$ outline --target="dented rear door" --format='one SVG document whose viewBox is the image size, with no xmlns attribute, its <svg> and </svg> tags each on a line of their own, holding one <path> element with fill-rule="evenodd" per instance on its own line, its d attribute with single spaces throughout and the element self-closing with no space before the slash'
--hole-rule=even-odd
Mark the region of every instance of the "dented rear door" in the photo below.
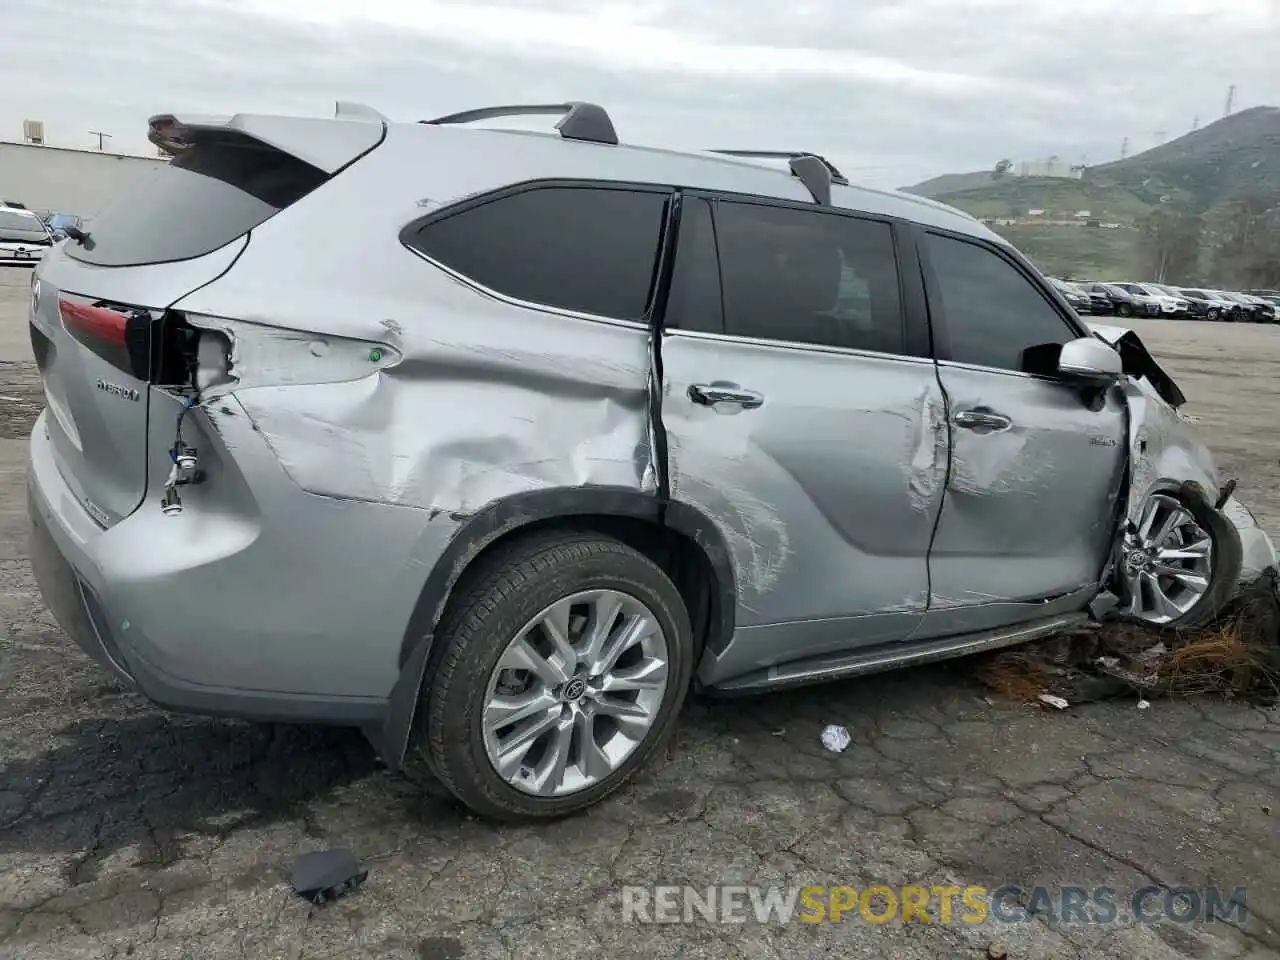
<svg viewBox="0 0 1280 960">
<path fill-rule="evenodd" d="M 1088 333 L 1071 322 L 1018 260 L 994 248 L 962 238 L 930 234 L 921 237 L 939 377 L 946 396 L 952 456 L 944 500 L 930 557 L 931 607 L 921 635 L 957 633 L 990 628 L 1040 616 L 1038 602 L 1096 585 L 1113 539 L 1116 503 L 1125 459 L 1125 414 L 1122 399 L 1112 390 L 1091 406 L 1081 392 L 1042 370 L 1043 363 L 1056 370 L 1056 347 Z"/>
<path fill-rule="evenodd" d="M 819 211 L 813 206 L 744 203 L 685 195 L 662 349 L 664 383 L 663 411 L 672 499 L 697 507 L 720 526 L 732 555 L 737 582 L 737 633 L 724 649 L 710 650 L 701 668 L 702 681 L 714 684 L 778 664 L 906 638 L 919 624 L 928 598 L 927 555 L 947 465 L 942 397 L 928 352 L 911 346 L 903 331 L 909 298 L 902 293 L 891 224 Z"/>
</svg>

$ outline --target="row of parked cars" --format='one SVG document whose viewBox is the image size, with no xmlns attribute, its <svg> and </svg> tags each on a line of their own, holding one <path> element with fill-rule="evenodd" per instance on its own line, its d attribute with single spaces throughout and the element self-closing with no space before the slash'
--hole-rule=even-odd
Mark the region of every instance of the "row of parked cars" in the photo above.
<svg viewBox="0 0 1280 960">
<path fill-rule="evenodd" d="M 1051 278 L 1051 282 L 1057 287 L 1078 314 L 1141 316 L 1265 323 L 1280 322 L 1280 290 L 1255 290 L 1247 292 L 1235 292 L 1204 288 L 1187 288 L 1149 282 L 1127 282 L 1075 281 Z"/>
<path fill-rule="evenodd" d="M 37 263 L 54 244 L 68 235 L 68 231 L 82 227 L 82 219 L 76 215 L 56 212 L 36 212 L 28 209 L 18 201 L 0 200 L 0 264 L 25 266 Z"/>
</svg>

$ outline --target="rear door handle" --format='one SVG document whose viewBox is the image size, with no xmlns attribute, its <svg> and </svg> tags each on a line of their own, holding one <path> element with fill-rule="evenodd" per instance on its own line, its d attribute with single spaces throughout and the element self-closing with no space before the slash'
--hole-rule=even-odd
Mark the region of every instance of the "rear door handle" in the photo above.
<svg viewBox="0 0 1280 960">
<path fill-rule="evenodd" d="M 735 384 L 723 382 L 715 382 L 708 384 L 691 384 L 688 389 L 688 397 L 693 403 L 709 406 L 725 403 L 735 404 L 745 409 L 755 409 L 761 407 L 764 401 L 763 395 L 755 391 L 744 389 Z"/>
<path fill-rule="evenodd" d="M 958 411 L 952 419 L 956 426 L 965 429 L 984 432 L 1008 430 L 1012 425 L 1012 419 L 983 406 L 971 409 Z"/>
</svg>

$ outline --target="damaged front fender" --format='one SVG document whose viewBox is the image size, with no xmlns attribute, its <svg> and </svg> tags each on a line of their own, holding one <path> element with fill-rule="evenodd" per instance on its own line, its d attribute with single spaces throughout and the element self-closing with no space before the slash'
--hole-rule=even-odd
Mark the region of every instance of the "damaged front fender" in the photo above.
<svg viewBox="0 0 1280 960">
<path fill-rule="evenodd" d="M 1098 324 L 1088 324 L 1095 334 L 1112 345 L 1121 354 L 1126 378 L 1121 385 L 1127 406 L 1129 450 L 1128 486 L 1124 522 L 1117 534 L 1117 545 L 1139 522 L 1146 504 L 1153 495 L 1186 490 L 1189 483 L 1204 491 L 1213 508 L 1221 511 L 1240 536 L 1242 560 L 1239 570 L 1232 573 L 1242 582 L 1253 580 L 1264 570 L 1277 564 L 1274 544 L 1249 511 L 1222 485 L 1219 472 L 1207 446 L 1197 437 L 1188 419 L 1179 411 L 1187 399 L 1170 375 L 1158 364 L 1134 330 Z"/>
</svg>

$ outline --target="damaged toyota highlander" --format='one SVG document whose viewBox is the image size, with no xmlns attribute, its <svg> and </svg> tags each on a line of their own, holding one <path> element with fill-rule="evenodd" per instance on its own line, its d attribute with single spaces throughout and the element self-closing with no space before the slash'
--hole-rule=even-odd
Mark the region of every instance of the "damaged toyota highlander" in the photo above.
<svg viewBox="0 0 1280 960">
<path fill-rule="evenodd" d="M 153 118 L 150 139 L 174 156 L 147 188 L 46 254 L 32 278 L 29 329 L 48 402 L 30 437 L 29 490 L 33 562 L 45 601 L 72 638 L 124 682 L 165 708 L 207 715 L 361 726 L 392 769 L 420 763 L 476 812 L 496 818 L 553 818 L 593 804 L 620 786 L 668 737 L 688 693 L 749 694 L 1009 646 L 1108 615 L 1190 626 L 1211 620 L 1243 579 L 1276 562 L 1274 548 L 1177 411 L 1184 397 L 1131 331 L 1086 326 L 1049 282 L 1003 239 L 967 215 L 922 198 L 858 188 L 817 155 L 750 151 L 677 152 L 621 144 L 604 109 L 579 103 L 482 109 L 422 123 L 393 122 L 365 106 L 340 103 L 335 118 L 171 116 Z M 504 115 L 559 114 L 554 132 L 500 129 Z"/>
</svg>

